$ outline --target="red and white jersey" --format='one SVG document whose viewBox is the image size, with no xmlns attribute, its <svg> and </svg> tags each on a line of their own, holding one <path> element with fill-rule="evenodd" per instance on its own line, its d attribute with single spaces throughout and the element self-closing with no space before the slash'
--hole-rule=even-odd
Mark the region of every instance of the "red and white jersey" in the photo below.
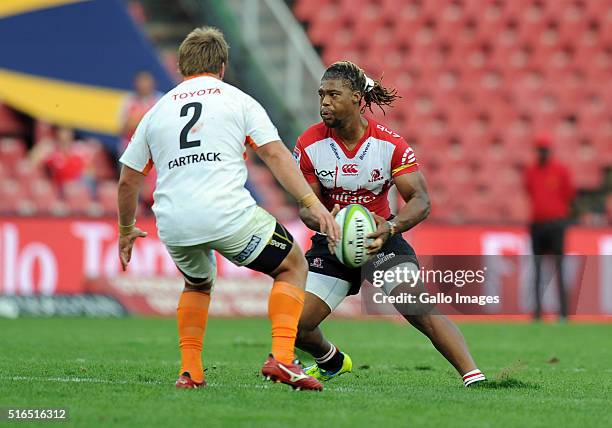
<svg viewBox="0 0 612 428">
<path fill-rule="evenodd" d="M 294 150 L 294 156 L 308 182 L 313 183 L 318 181 L 321 185 L 324 206 L 331 210 L 336 203 L 342 207 L 354 203 L 362 205 L 378 215 L 388 219 L 391 214 L 387 197 L 388 191 L 393 184 L 394 177 L 413 172 L 418 170 L 418 164 L 413 151 L 401 136 L 371 119 L 367 119 L 369 124 L 362 138 L 350 152 L 337 136 L 335 131 L 325 126 L 323 122 L 313 125 L 299 137 Z"/>
</svg>

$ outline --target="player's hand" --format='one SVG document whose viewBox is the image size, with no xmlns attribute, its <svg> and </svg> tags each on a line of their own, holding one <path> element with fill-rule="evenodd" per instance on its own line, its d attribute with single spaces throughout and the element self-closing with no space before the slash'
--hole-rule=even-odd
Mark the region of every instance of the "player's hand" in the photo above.
<svg viewBox="0 0 612 428">
<path fill-rule="evenodd" d="M 335 205 L 331 213 L 327 210 L 323 204 L 319 202 L 320 203 L 315 204 L 308 209 L 311 215 L 315 218 L 319 225 L 319 229 L 320 233 L 327 235 L 328 247 L 330 253 L 334 254 L 335 247 L 340 235 L 340 229 L 334 218 L 339 210 L 339 206 Z"/>
<path fill-rule="evenodd" d="M 147 236 L 147 233 L 143 231 L 136 227 L 127 235 L 119 235 L 119 257 L 121 262 L 122 270 L 125 271 L 130 261 L 133 246 L 136 239 L 141 237 L 143 238 Z"/>
<path fill-rule="evenodd" d="M 374 240 L 366 247 L 368 255 L 374 254 L 378 252 L 382 247 L 391 235 L 391 231 L 387 222 L 384 218 L 373 213 L 372 214 L 374 219 L 377 226 L 377 230 L 371 233 L 366 236 L 366 237 Z"/>
<path fill-rule="evenodd" d="M 338 239 L 332 242 L 331 243 L 328 237 L 328 248 L 331 254 L 335 254 L 335 247 L 337 243 L 337 242 L 340 238 L 340 230 L 338 225 L 335 219 L 336 216 L 340 210 L 340 208 L 339 204 L 335 204 L 330 214 L 334 219 L 333 225 L 337 227 Z"/>
</svg>

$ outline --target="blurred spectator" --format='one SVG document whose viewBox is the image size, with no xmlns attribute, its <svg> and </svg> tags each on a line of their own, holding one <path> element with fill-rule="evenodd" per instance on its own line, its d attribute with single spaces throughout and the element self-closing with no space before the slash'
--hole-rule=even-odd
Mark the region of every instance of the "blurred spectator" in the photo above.
<svg viewBox="0 0 612 428">
<path fill-rule="evenodd" d="M 526 189 L 531 205 L 531 216 L 532 222 L 530 228 L 535 267 L 535 308 L 534 317 L 537 321 L 541 316 L 541 301 L 542 297 L 541 282 L 541 263 L 543 254 L 552 254 L 554 257 L 557 276 L 557 283 L 559 291 L 560 315 L 563 320 L 567 318 L 567 301 L 563 271 L 564 240 L 566 227 L 572 201 L 575 195 L 575 191 L 568 168 L 552 158 L 551 152 L 552 138 L 548 135 L 543 134 L 536 137 L 535 143 L 537 154 L 536 162 L 526 168 L 524 179 Z"/>
<path fill-rule="evenodd" d="M 140 121 L 147 111 L 154 106 L 157 101 L 161 98 L 162 94 L 156 90 L 156 83 L 152 74 L 146 71 L 141 71 L 134 77 L 134 92 L 127 96 L 124 102 L 121 114 L 121 137 L 117 153 L 114 155 L 120 155 L 125 149 L 129 143 Z M 141 200 L 148 209 L 153 205 L 153 194 L 157 175 L 154 169 L 150 171 L 145 180 L 145 184 L 140 196 Z"/>
<path fill-rule="evenodd" d="M 141 71 L 134 77 L 134 92 L 127 96 L 125 100 L 120 114 L 121 116 L 121 139 L 118 151 L 122 152 L 128 144 L 144 114 L 158 101 L 162 94 L 156 90 L 156 85 L 155 80 L 151 73 L 145 71 Z"/>
<path fill-rule="evenodd" d="M 81 149 L 75 140 L 74 130 L 63 127 L 55 128 L 54 138 L 47 138 L 40 141 L 35 145 L 30 154 L 30 160 L 35 167 L 42 165 L 46 167 L 53 182 L 62 192 L 67 184 L 77 182 L 81 182 L 86 184 L 91 188 L 94 184 L 94 180 L 89 170 L 91 163 L 87 156 L 88 152 Z"/>
</svg>

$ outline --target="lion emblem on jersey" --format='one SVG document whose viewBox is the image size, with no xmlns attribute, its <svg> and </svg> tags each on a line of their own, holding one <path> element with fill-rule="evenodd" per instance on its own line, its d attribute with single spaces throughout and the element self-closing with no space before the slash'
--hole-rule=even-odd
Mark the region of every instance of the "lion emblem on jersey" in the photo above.
<svg viewBox="0 0 612 428">
<path fill-rule="evenodd" d="M 369 180 L 369 182 L 375 182 L 380 180 L 384 178 L 380 170 L 381 169 L 375 169 L 371 171 L 371 176 Z"/>
</svg>

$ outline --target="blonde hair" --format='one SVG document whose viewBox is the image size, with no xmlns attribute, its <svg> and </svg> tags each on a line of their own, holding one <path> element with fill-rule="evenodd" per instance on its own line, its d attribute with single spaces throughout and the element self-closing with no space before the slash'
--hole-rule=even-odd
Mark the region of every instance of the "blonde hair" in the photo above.
<svg viewBox="0 0 612 428">
<path fill-rule="evenodd" d="M 229 53 L 229 46 L 225 40 L 222 32 L 215 27 L 206 27 L 197 28 L 190 32 L 181 44 L 178 50 L 178 64 L 179 70 L 184 77 L 192 76 L 205 73 L 220 73 L 223 64 L 227 65 Z"/>
</svg>

